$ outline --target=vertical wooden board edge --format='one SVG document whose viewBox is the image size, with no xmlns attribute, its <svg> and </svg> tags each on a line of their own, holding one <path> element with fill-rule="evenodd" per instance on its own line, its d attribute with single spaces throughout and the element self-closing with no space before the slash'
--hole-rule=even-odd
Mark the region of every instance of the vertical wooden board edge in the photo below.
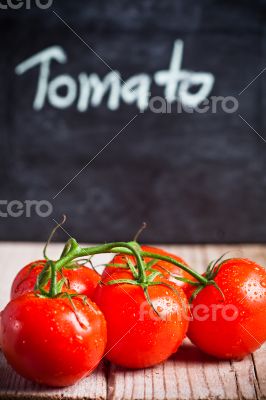
<svg viewBox="0 0 266 400">
<path fill-rule="evenodd" d="M 252 358 L 254 366 L 255 373 L 258 384 L 258 389 L 260 397 L 260 400 L 266 400 L 266 374 L 265 369 L 263 365 L 265 361 L 266 349 L 266 344 L 264 344 L 258 351 L 252 354 Z"/>
<path fill-rule="evenodd" d="M 114 365 L 110 363 L 108 363 L 106 367 L 107 369 L 106 379 L 107 381 L 107 397 L 105 397 L 109 400 L 114 400 L 115 396 L 115 369 L 116 369 Z"/>
<path fill-rule="evenodd" d="M 258 381 L 256 375 L 255 368 L 252 355 L 250 355 L 245 357 L 242 361 L 230 361 L 231 366 L 233 371 L 234 371 L 239 399 L 242 400 L 251 400 L 255 398 L 257 400 L 261 400 Z M 242 375 L 241 373 L 240 369 L 243 369 Z M 245 370 L 246 367 L 246 372 Z"/>
</svg>

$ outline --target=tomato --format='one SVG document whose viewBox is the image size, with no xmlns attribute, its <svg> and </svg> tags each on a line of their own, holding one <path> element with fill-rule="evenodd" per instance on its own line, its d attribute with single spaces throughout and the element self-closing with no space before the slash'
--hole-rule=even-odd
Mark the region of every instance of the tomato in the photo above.
<svg viewBox="0 0 266 400">
<path fill-rule="evenodd" d="M 230 259 L 221 263 L 220 269 L 215 268 L 217 274 L 214 280 L 223 292 L 225 300 L 215 286 L 207 286 L 200 292 L 192 302 L 192 307 L 193 321 L 189 324 L 188 336 L 195 345 L 205 352 L 222 359 L 241 359 L 261 346 L 266 339 L 266 321 L 265 317 L 266 303 L 266 273 L 265 269 L 254 262 L 246 259 Z M 190 295 L 194 289 L 192 289 L 186 294 Z"/>
<path fill-rule="evenodd" d="M 101 278 L 95 271 L 85 266 L 82 266 L 77 264 L 77 268 L 73 269 L 64 268 L 63 271 L 64 276 L 68 281 L 69 285 L 69 289 L 76 291 L 77 293 L 86 295 L 87 297 L 91 297 L 97 285 Z M 33 291 L 36 281 L 37 277 L 40 273 L 44 267 L 46 260 L 39 260 L 31 263 L 27 265 L 19 271 L 14 280 L 12 285 L 11 292 L 11 300 L 25 293 Z M 58 279 L 60 279 L 60 274 L 58 274 Z"/>
<path fill-rule="evenodd" d="M 45 260 L 37 260 L 30 263 L 20 270 L 15 277 L 12 284 L 10 296 L 12 300 L 13 299 L 25 293 L 33 291 L 37 278 L 38 275 L 40 274 L 44 267 L 46 262 Z"/>
<path fill-rule="evenodd" d="M 162 284 L 151 286 L 147 289 L 154 309 L 159 313 L 160 317 L 156 314 L 151 306 L 145 299 L 143 288 L 137 285 L 126 283 L 107 285 L 110 280 L 123 279 L 132 279 L 132 273 L 123 271 L 125 272 L 112 273 L 111 278 L 106 277 L 104 283 L 98 285 L 94 295 L 94 300 L 104 314 L 107 322 L 107 339 L 106 358 L 114 363 L 125 367 L 134 368 L 142 368 L 151 366 L 159 363 L 165 360 L 173 353 L 175 353 L 185 337 L 188 325 L 188 303 L 184 292 L 176 285 L 166 280 L 164 282 L 172 287 L 172 289 Z"/>
<path fill-rule="evenodd" d="M 106 343 L 106 323 L 103 315 L 96 305 L 90 300 L 85 304 L 81 298 L 77 297 L 72 298 L 75 310 L 68 298 L 63 297 L 51 298 L 41 298 L 32 293 L 27 293 L 9 302 L 2 314 L 1 330 L 2 350 L 9 364 L 22 376 L 39 383 L 57 387 L 72 385 L 93 371 L 103 356 Z"/>
<path fill-rule="evenodd" d="M 167 270 L 174 275 L 194 281 L 196 280 L 187 272 L 175 265 L 171 263 L 161 260 L 157 260 L 156 264 L 152 266 L 152 268 L 161 272 L 164 276 L 164 277 L 173 282 L 180 287 L 184 287 L 188 285 L 181 281 L 174 278 L 168 273 L 164 270 Z M 142 251 L 151 252 L 153 253 L 171 257 L 177 261 L 187 266 L 188 265 L 182 258 L 170 253 L 158 248 L 143 245 L 141 248 Z M 125 255 L 121 254 L 117 254 L 109 264 L 121 264 L 126 265 L 128 258 L 135 263 L 135 259 L 134 256 Z M 124 269 L 113 266 L 109 266 L 107 265 L 104 270 L 102 274 L 102 279 L 104 279 L 112 274 L 113 272 L 124 271 Z M 148 257 L 144 257 L 144 259 L 147 263 L 153 259 Z"/>
</svg>

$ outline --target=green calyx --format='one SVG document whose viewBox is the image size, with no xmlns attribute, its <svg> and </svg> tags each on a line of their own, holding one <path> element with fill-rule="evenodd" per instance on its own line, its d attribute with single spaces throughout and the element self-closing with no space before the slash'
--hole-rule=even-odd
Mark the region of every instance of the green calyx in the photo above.
<svg viewBox="0 0 266 400">
<path fill-rule="evenodd" d="M 102 284 L 111 285 L 122 284 L 126 284 L 138 286 L 142 288 L 147 302 L 152 308 L 158 317 L 159 316 L 158 312 L 154 307 L 150 298 L 148 290 L 148 287 L 155 284 L 162 284 L 155 281 L 156 277 L 163 276 L 160 271 L 152 270 L 151 266 L 155 263 L 146 263 L 140 254 L 140 246 L 135 242 L 130 242 L 124 247 L 132 251 L 132 255 L 136 258 L 136 266 L 130 258 L 126 258 L 127 262 L 127 269 L 131 271 L 133 279 L 116 279 L 105 282 Z M 114 266 L 116 264 L 111 264 Z"/>
<path fill-rule="evenodd" d="M 161 281 L 154 281 L 159 276 L 163 278 L 163 274 L 159 271 L 153 270 L 152 267 L 155 263 L 154 260 L 147 263 L 143 260 L 138 253 L 138 261 L 135 266 L 130 258 L 126 258 L 127 264 L 122 266 L 127 270 L 130 270 L 134 279 L 118 279 L 110 280 L 106 282 L 102 282 L 103 285 L 113 285 L 126 284 L 138 286 L 143 290 L 144 295 L 147 302 L 151 307 L 156 315 L 160 317 L 151 300 L 148 289 L 150 286 L 159 285 L 164 285 L 166 286 L 175 292 L 177 292 L 173 286 L 169 285 L 165 282 Z M 121 268 L 121 264 L 108 264 L 108 266 L 112 266 L 116 267 Z M 138 252 L 135 247 L 134 255 L 135 257 Z M 141 260 L 141 263 L 138 262 Z"/>
<path fill-rule="evenodd" d="M 190 304 L 202 290 L 207 286 L 214 286 L 220 293 L 223 300 L 225 300 L 225 298 L 224 294 L 221 289 L 215 281 L 215 279 L 221 267 L 226 260 L 222 260 L 227 253 L 225 253 L 217 259 L 210 262 L 206 270 L 205 276 L 208 283 L 204 284 L 199 284 L 198 286 L 192 294 L 189 300 Z"/>
</svg>

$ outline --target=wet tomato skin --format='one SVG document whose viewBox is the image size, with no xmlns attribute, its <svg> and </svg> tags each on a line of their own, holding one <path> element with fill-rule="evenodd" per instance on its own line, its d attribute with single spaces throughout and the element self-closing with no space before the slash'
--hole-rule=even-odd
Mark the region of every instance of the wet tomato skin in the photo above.
<svg viewBox="0 0 266 400">
<path fill-rule="evenodd" d="M 165 269 L 173 274 L 184 278 L 189 279 L 194 281 L 195 279 L 187 272 L 175 265 L 165 261 L 161 260 L 157 260 L 157 262 L 152 268 L 161 272 L 164 276 L 164 277 L 173 282 L 180 287 L 184 288 L 187 284 L 179 280 L 177 280 L 170 276 L 170 274 L 165 271 Z M 144 251 L 171 257 L 177 261 L 187 266 L 189 265 L 180 257 L 165 251 L 159 248 L 150 246 L 142 245 L 140 250 Z M 127 259 L 130 258 L 136 264 L 135 258 L 132 256 L 120 254 L 117 254 L 110 263 L 113 264 L 122 264 L 127 265 Z M 106 266 L 102 274 L 102 280 L 109 276 L 114 272 L 119 270 L 122 271 L 125 269 L 112 266 Z M 144 259 L 147 262 L 151 261 L 151 258 L 145 256 Z"/>
<path fill-rule="evenodd" d="M 105 283 L 98 286 L 95 292 L 94 300 L 104 314 L 107 322 L 107 337 L 106 358 L 115 364 L 130 368 L 143 368 L 155 365 L 167 359 L 171 354 L 175 353 L 185 337 L 188 325 L 188 303 L 184 292 L 175 283 L 170 283 L 179 294 L 174 293 L 171 289 L 163 285 L 149 286 L 148 290 L 152 304 L 160 315 L 159 318 L 154 312 L 144 297 L 143 289 L 139 286 L 127 284 L 106 285 L 107 281 L 118 279 L 132 279 L 132 275 L 127 272 L 117 272 L 105 278 Z"/>
<path fill-rule="evenodd" d="M 205 352 L 216 357 L 224 359 L 241 359 L 247 355 L 254 351 L 262 345 L 266 339 L 266 320 L 265 316 L 266 304 L 266 270 L 258 264 L 247 259 L 229 259 L 222 263 L 222 265 L 217 275 L 214 279 L 224 294 L 225 301 L 215 287 L 209 285 L 203 289 L 192 302 L 192 309 L 193 319 L 190 323 L 188 332 L 188 336 L 195 345 Z M 188 297 L 192 294 L 193 290 L 192 288 L 186 292 Z"/>
<path fill-rule="evenodd" d="M 71 298 L 75 306 L 75 311 L 67 298 L 52 298 L 54 299 L 36 297 L 35 293 L 27 293 L 9 302 L 2 313 L 0 333 L 2 344 L 2 350 L 9 364 L 23 377 L 42 384 L 57 387 L 72 385 L 93 371 L 103 355 L 106 343 L 106 323 L 103 315 L 96 305 L 88 299 L 88 306 L 79 297 Z"/>
<path fill-rule="evenodd" d="M 69 289 L 75 291 L 80 294 L 83 294 L 90 298 L 91 298 L 96 287 L 101 278 L 94 270 L 85 266 L 80 266 L 74 269 L 63 268 L 63 274 L 67 279 L 69 283 Z M 11 291 L 11 300 L 25 293 L 33 291 L 36 281 L 37 277 L 42 270 L 45 264 L 45 260 L 39 260 L 31 263 L 27 265 L 19 271 L 14 280 L 12 284 Z M 60 274 L 58 274 L 58 279 L 60 279 Z"/>
</svg>

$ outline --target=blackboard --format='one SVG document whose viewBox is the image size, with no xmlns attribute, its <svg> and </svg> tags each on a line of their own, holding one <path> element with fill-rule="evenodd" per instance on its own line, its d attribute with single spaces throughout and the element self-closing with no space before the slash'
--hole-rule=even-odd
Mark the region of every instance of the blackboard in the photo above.
<svg viewBox="0 0 266 400">
<path fill-rule="evenodd" d="M 1 144 L 0 149 L 1 199 L 8 202 L 29 200 L 50 201 L 54 211 L 45 218 L 33 212 L 16 217 L 8 215 L 0 218 L 0 240 L 45 240 L 54 223 L 64 212 L 69 217 L 64 229 L 81 241 L 92 242 L 116 240 L 130 240 L 144 220 L 149 224 L 141 239 L 148 242 L 186 243 L 223 242 L 263 242 L 266 238 L 266 229 L 263 219 L 266 212 L 266 190 L 265 167 L 266 158 L 265 109 L 266 56 L 265 49 L 265 8 L 262 1 L 226 1 L 166 0 L 159 2 L 155 0 L 79 1 L 54 0 L 50 8 L 40 10 L 33 1 L 28 9 L 25 4 L 19 9 L 1 9 L 0 16 L 1 53 L 0 64 L 0 116 Z M 176 101 L 171 104 L 171 112 L 155 112 L 148 107 L 142 110 L 135 101 L 131 104 L 118 97 L 110 110 L 108 93 L 93 104 L 80 101 L 80 74 L 85 78 L 94 74 L 101 80 L 114 70 L 119 76 L 121 85 L 137 74 L 143 74 L 145 82 L 150 79 L 149 93 L 152 98 L 165 96 L 164 87 L 157 84 L 153 78 L 158 71 L 168 71 L 175 47 L 182 55 L 180 70 L 193 74 L 205 73 L 213 79 L 208 97 L 232 96 L 239 102 L 236 112 L 226 112 L 219 107 L 215 112 L 178 112 Z M 56 106 L 49 100 L 46 91 L 42 103 L 35 104 L 40 74 L 40 66 L 27 67 L 22 63 L 48 49 L 60 55 L 61 61 L 51 60 L 49 82 L 67 75 L 72 85 L 76 85 L 67 106 L 63 103 Z M 67 93 L 64 87 L 56 93 L 63 98 Z M 62 231 L 57 240 L 67 239 L 66 234 Z M 50 89 L 51 99 L 57 88 L 55 84 Z M 190 91 L 195 94 L 199 89 L 196 84 Z"/>
</svg>

